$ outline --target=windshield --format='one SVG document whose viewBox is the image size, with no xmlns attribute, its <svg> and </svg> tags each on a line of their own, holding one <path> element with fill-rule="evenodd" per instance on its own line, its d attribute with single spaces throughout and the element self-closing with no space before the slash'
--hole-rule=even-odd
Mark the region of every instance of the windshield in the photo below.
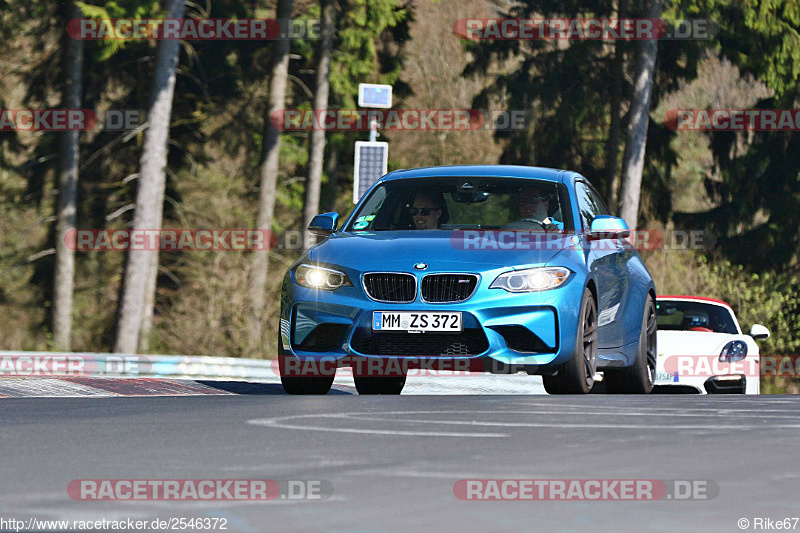
<svg viewBox="0 0 800 533">
<path fill-rule="evenodd" d="M 571 217 L 565 215 L 569 212 L 567 191 L 563 185 L 539 180 L 516 178 L 445 177 L 441 178 L 420 178 L 388 181 L 374 189 L 344 231 L 361 231 L 491 229 L 513 229 L 554 232 L 571 231 L 573 227 Z"/>
<path fill-rule="evenodd" d="M 733 334 L 739 334 L 730 310 L 718 305 L 687 301 L 666 300 L 657 302 L 657 322 L 659 330 L 704 331 Z"/>
</svg>

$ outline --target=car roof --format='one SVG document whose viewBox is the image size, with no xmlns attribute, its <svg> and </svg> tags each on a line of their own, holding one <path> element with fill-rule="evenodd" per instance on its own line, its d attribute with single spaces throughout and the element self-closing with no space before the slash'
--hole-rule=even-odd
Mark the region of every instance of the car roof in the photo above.
<svg viewBox="0 0 800 533">
<path fill-rule="evenodd" d="M 556 182 L 561 182 L 566 171 L 558 169 L 513 165 L 452 165 L 447 166 L 420 167 L 420 168 L 396 170 L 383 177 L 380 181 L 389 181 L 399 179 L 407 179 L 427 177 L 494 177 L 535 179 Z"/>
<path fill-rule="evenodd" d="M 721 300 L 707 297 L 686 295 L 661 295 L 657 297 L 657 300 L 684 300 L 695 301 L 708 302 L 716 304 L 720 304 L 726 307 L 731 308 L 731 306 L 725 302 Z"/>
</svg>

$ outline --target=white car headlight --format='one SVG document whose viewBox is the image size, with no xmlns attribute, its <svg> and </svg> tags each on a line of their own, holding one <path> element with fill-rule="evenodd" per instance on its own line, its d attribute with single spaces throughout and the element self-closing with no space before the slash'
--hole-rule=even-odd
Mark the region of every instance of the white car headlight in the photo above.
<svg viewBox="0 0 800 533">
<path fill-rule="evenodd" d="M 741 360 L 745 358 L 747 354 L 747 344 L 740 340 L 734 340 L 727 343 L 723 348 L 720 354 L 719 359 L 720 362 L 733 362 Z"/>
<path fill-rule="evenodd" d="M 295 278 L 298 284 L 308 288 L 332 291 L 344 286 L 353 286 L 346 273 L 336 270 L 312 265 L 304 264 L 298 267 L 295 273 Z"/>
<path fill-rule="evenodd" d="M 490 286 L 490 288 L 500 288 L 512 293 L 533 292 L 543 291 L 557 288 L 567 281 L 572 272 L 568 269 L 563 267 L 538 267 L 509 272 L 499 275 Z"/>
</svg>

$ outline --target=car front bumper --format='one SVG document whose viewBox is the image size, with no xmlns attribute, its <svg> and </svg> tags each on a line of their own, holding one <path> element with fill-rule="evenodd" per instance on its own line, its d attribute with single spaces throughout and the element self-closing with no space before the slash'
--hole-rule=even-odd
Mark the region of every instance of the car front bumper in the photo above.
<svg viewBox="0 0 800 533">
<path fill-rule="evenodd" d="M 496 276 L 484 274 L 473 296 L 464 302 L 433 304 L 417 300 L 411 303 L 381 303 L 368 298 L 361 287 L 345 287 L 332 292 L 309 289 L 296 285 L 288 273 L 283 286 L 280 326 L 280 342 L 282 355 L 307 360 L 342 360 L 346 358 L 397 358 L 481 362 L 470 367 L 496 372 L 523 370 L 532 373 L 549 373 L 572 356 L 576 345 L 579 305 L 584 287 L 577 275 L 561 287 L 549 291 L 515 294 L 487 287 Z M 460 334 L 438 333 L 376 332 L 372 330 L 372 315 L 373 311 L 457 311 L 462 313 L 463 330 Z"/>
<path fill-rule="evenodd" d="M 656 380 L 655 384 L 659 392 L 667 393 L 671 392 L 682 393 L 691 392 L 699 394 L 760 394 L 759 376 L 746 376 L 742 374 L 733 374 L 706 376 L 682 376 L 677 373 L 670 375 L 659 369 L 656 374 Z"/>
</svg>

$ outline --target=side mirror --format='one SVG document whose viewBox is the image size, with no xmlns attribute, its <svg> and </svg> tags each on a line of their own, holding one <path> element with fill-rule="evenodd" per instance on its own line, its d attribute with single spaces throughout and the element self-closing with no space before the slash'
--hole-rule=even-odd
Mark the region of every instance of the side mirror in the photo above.
<svg viewBox="0 0 800 533">
<path fill-rule="evenodd" d="M 311 233 L 320 236 L 327 236 L 336 231 L 337 223 L 339 215 L 335 212 L 328 212 L 315 216 L 312 220 L 308 228 Z"/>
<path fill-rule="evenodd" d="M 762 340 L 766 339 L 770 337 L 770 331 L 764 326 L 760 324 L 754 324 L 751 328 L 750 332 L 750 336 L 755 340 Z"/>
<path fill-rule="evenodd" d="M 630 235 L 630 231 L 628 225 L 623 219 L 607 215 L 597 215 L 592 221 L 590 230 L 589 239 L 591 240 L 614 239 L 625 238 Z"/>
</svg>

